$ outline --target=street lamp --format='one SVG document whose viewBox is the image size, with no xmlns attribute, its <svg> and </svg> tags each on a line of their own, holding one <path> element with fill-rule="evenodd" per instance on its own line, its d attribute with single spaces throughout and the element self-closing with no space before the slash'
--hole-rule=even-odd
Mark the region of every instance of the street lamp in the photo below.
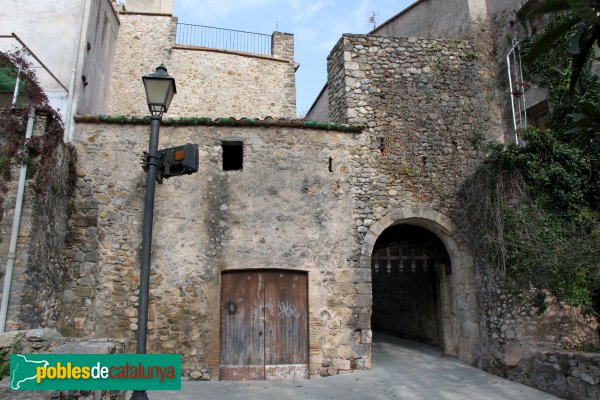
<svg viewBox="0 0 600 400">
<path fill-rule="evenodd" d="M 149 295 L 149 287 L 151 252 L 154 201 L 155 187 L 158 170 L 158 151 L 159 129 L 163 113 L 167 112 L 173 96 L 176 92 L 175 80 L 167 74 L 167 70 L 162 63 L 154 72 L 142 78 L 144 84 L 149 110 L 151 114 L 151 122 L 148 154 L 145 154 L 144 166 L 147 172 L 146 183 L 146 190 L 144 207 L 141 259 L 138 316 L 136 339 L 136 354 L 146 354 Z M 134 391 L 130 400 L 148 400 L 146 391 Z"/>
<path fill-rule="evenodd" d="M 173 97 L 176 92 L 176 87 L 174 78 L 170 77 L 164 64 L 161 64 L 154 72 L 142 78 L 144 84 L 149 110 L 153 117 L 158 116 L 159 122 L 163 113 L 166 113 Z"/>
</svg>

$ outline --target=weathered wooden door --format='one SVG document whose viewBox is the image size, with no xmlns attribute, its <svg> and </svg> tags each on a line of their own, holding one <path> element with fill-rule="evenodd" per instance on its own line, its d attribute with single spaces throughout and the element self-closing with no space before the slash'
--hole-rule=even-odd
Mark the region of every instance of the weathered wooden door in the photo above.
<svg viewBox="0 0 600 400">
<path fill-rule="evenodd" d="M 221 355 L 220 378 L 224 380 L 300 379 L 306 378 L 308 370 L 307 309 L 307 273 L 292 271 L 237 271 L 223 273 L 221 288 Z"/>
</svg>

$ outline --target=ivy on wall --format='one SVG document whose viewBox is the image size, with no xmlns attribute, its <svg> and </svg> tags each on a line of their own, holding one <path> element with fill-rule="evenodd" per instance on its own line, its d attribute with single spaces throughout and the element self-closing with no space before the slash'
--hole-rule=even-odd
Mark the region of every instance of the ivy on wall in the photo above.
<svg viewBox="0 0 600 400">
<path fill-rule="evenodd" d="M 548 120 L 550 129 L 543 131 L 531 128 L 522 132 L 526 145 L 522 147 L 492 144 L 487 147 L 488 155 L 476 174 L 467 181 L 462 192 L 465 203 L 462 218 L 472 241 L 503 272 L 504 284 L 517 290 L 535 288 L 541 296 L 540 307 L 543 312 L 543 295 L 547 290 L 560 300 L 572 305 L 582 305 L 586 311 L 600 313 L 600 153 L 583 145 L 567 133 L 573 125 L 573 113 L 577 112 L 577 105 L 584 101 L 596 103 L 600 98 L 600 77 L 591 74 L 589 66 L 581 74 L 579 84 L 573 96 L 569 96 L 572 57 L 568 33 L 554 47 L 525 66 L 529 80 L 547 89 L 551 111 Z M 559 15 L 547 23 L 546 30 L 553 29 L 569 15 Z M 530 48 L 532 40 L 524 42 L 524 53 Z"/>
<path fill-rule="evenodd" d="M 466 184 L 463 191 L 466 206 L 463 211 L 474 243 L 484 250 L 487 257 L 504 273 L 505 283 L 515 289 L 534 288 L 549 291 L 559 299 L 573 305 L 583 305 L 587 311 L 598 310 L 598 304 L 594 304 L 600 291 L 600 209 L 599 194 L 600 182 L 591 167 L 591 157 L 570 144 L 561 140 L 560 135 L 551 130 L 544 131 L 530 129 L 522 133 L 527 145 L 523 147 L 511 146 L 504 148 L 497 146 L 491 147 L 489 156 L 475 175 Z"/>
<path fill-rule="evenodd" d="M 63 141 L 64 128 L 60 115 L 50 107 L 48 100 L 39 83 L 34 72 L 22 51 L 15 51 L 4 53 L 0 52 L 0 70 L 3 71 L 4 83 L 3 90 L 10 89 L 11 95 L 16 81 L 17 72 L 20 78 L 19 93 L 19 100 L 16 106 L 12 106 L 12 95 L 7 97 L 6 104 L 0 104 L 0 130 L 3 140 L 0 146 L 0 194 L 6 190 L 6 181 L 10 180 L 10 166 L 13 161 L 20 163 L 25 162 L 28 166 L 28 179 L 33 178 L 34 189 L 41 194 L 49 190 L 50 175 L 54 169 L 56 163 L 55 150 Z M 47 124 L 44 135 L 36 136 L 26 141 L 25 134 L 29 113 L 32 108 L 40 115 L 45 115 Z M 67 144 L 65 149 L 69 152 L 73 171 L 70 175 L 74 177 L 74 165 L 76 158 L 76 151 L 72 145 Z M 6 85 L 12 82 L 12 86 Z"/>
</svg>

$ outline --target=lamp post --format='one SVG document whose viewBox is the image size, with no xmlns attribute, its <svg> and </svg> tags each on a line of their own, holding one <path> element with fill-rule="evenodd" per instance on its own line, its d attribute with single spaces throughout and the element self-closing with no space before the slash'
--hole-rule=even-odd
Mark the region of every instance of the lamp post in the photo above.
<svg viewBox="0 0 600 400">
<path fill-rule="evenodd" d="M 163 113 L 167 112 L 171 101 L 176 91 L 175 80 L 167 74 L 167 70 L 162 63 L 153 73 L 142 77 L 145 89 L 149 110 L 151 114 L 151 120 L 149 144 L 149 149 L 144 161 L 147 172 L 144 208 L 140 275 L 138 319 L 136 337 L 136 354 L 145 354 L 147 346 L 147 335 L 150 269 L 155 186 L 158 170 L 158 151 L 159 129 Z M 148 400 L 146 390 L 132 392 L 131 400 Z"/>
</svg>

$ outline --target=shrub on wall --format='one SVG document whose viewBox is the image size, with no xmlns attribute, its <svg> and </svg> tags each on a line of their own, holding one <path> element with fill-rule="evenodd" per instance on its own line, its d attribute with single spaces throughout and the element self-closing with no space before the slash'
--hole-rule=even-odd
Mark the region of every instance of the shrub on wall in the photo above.
<svg viewBox="0 0 600 400">
<path fill-rule="evenodd" d="M 549 124 L 551 129 L 543 131 L 531 128 L 522 132 L 525 143 L 524 147 L 495 145 L 488 145 L 488 156 L 476 174 L 466 182 L 463 192 L 465 203 L 463 219 L 473 242 L 484 250 L 485 255 L 504 272 L 505 283 L 517 289 L 533 288 L 540 290 L 540 305 L 543 309 L 543 293 L 547 290 L 560 300 L 573 305 L 582 305 L 586 311 L 600 313 L 600 152 L 588 143 L 583 143 L 568 131 L 574 124 L 573 114 L 581 102 L 597 102 L 600 98 L 600 77 L 592 74 L 588 68 L 581 73 L 579 83 L 575 91 L 569 94 L 573 57 L 570 49 L 572 32 L 566 32 L 553 47 L 528 63 L 527 72 L 531 81 L 546 88 L 551 109 Z M 571 15 L 562 14 L 549 21 L 545 27 L 546 32 L 563 23 Z M 523 43 L 525 55 L 531 46 L 534 38 Z"/>
<path fill-rule="evenodd" d="M 600 311 L 594 303 L 600 293 L 600 204 L 599 193 L 600 181 L 592 166 L 592 159 L 596 156 L 587 155 L 571 144 L 560 141 L 560 135 L 550 130 L 529 129 L 522 134 L 527 144 L 523 147 L 511 146 L 504 148 L 497 146 L 491 149 L 490 154 L 477 173 L 466 184 L 463 193 L 466 202 L 465 215 L 468 219 L 473 239 L 484 249 L 487 256 L 505 273 L 506 283 L 518 289 L 533 288 L 548 290 L 560 300 L 573 305 L 583 305 L 587 311 Z"/>
<path fill-rule="evenodd" d="M 0 178 L 0 189 L 5 190 L 4 182 L 10 179 L 10 166 L 12 161 L 27 163 L 29 169 L 27 178 L 34 178 L 34 187 L 38 193 L 45 193 L 49 188 L 50 174 L 55 164 L 55 150 L 58 145 L 63 144 L 64 129 L 60 115 L 50 107 L 48 100 L 39 83 L 34 72 L 22 51 L 0 53 L 0 78 L 3 78 L 1 91 L 10 93 L 5 104 L 0 104 L 0 122 L 1 132 L 5 139 L 0 148 L 0 167 L 2 171 Z M 44 135 L 36 136 L 26 141 L 25 134 L 29 113 L 32 108 L 39 114 L 45 115 L 47 124 Z M 19 95 L 16 105 L 12 106 L 12 93 L 17 81 L 17 73 L 20 80 L 18 91 Z M 76 159 L 75 148 L 67 143 L 66 148 L 70 155 L 73 167 Z"/>
</svg>

